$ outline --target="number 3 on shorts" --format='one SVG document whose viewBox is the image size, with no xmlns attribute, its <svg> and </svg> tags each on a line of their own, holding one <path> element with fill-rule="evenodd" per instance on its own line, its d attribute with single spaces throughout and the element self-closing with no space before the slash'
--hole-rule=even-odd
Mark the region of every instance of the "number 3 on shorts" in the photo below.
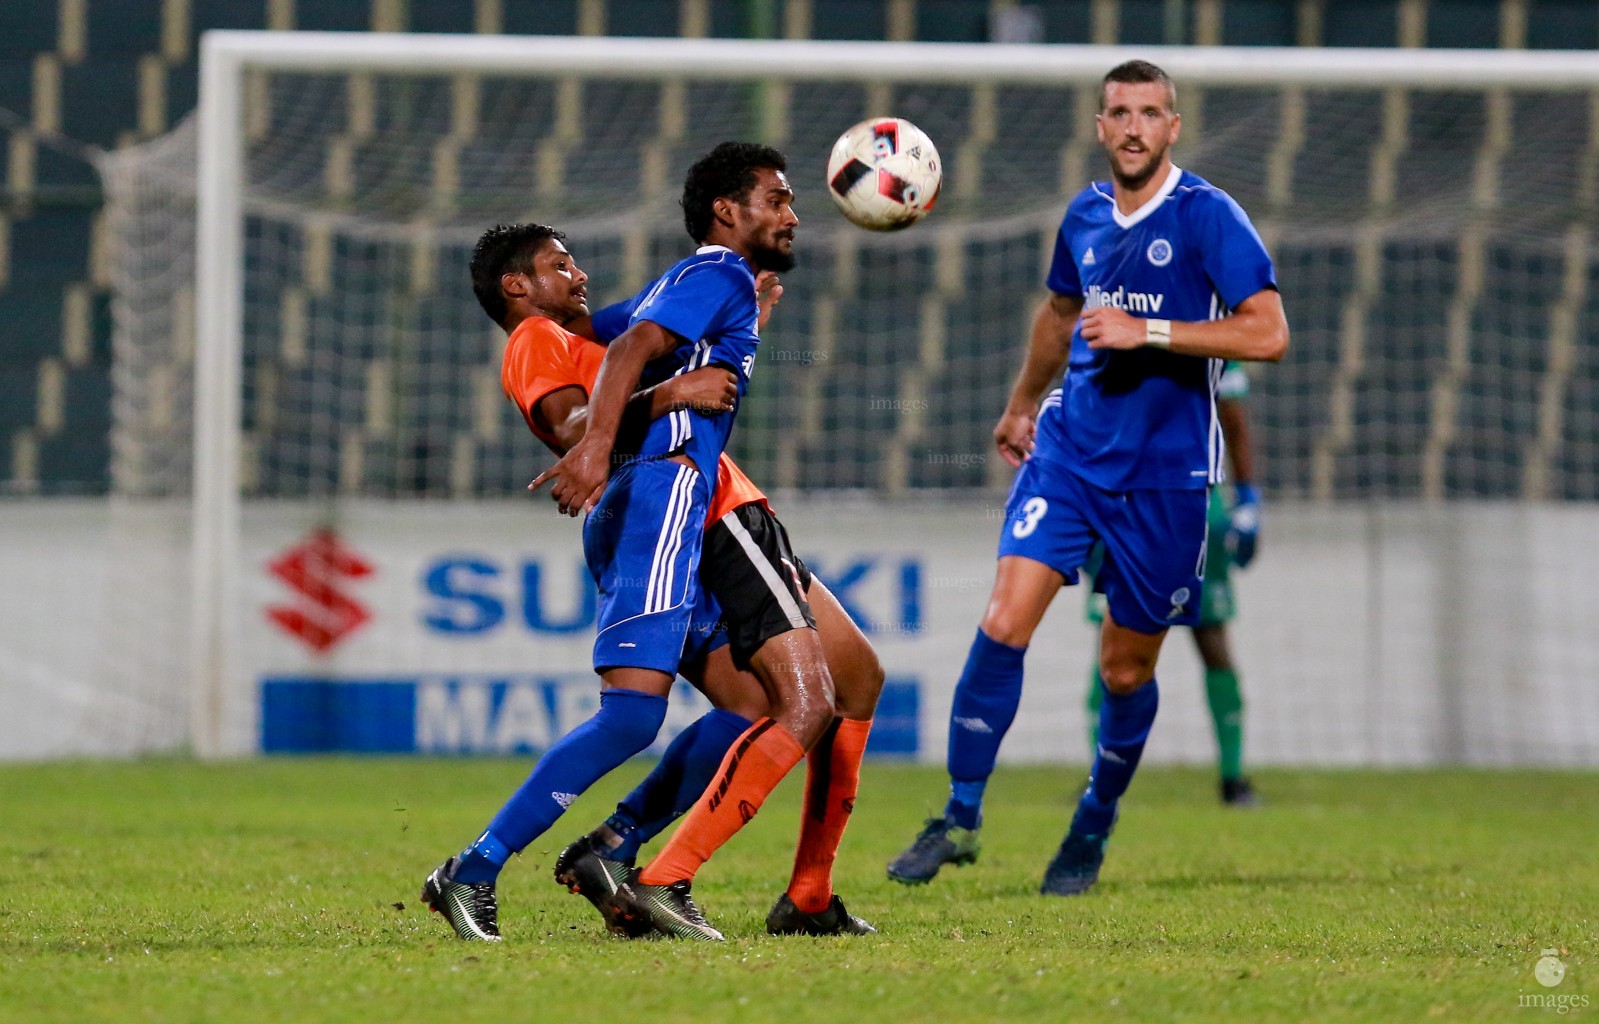
<svg viewBox="0 0 1599 1024">
<path fill-rule="evenodd" d="M 1013 537 L 1020 539 L 1032 535 L 1042 517 L 1048 512 L 1048 504 L 1044 498 L 1036 496 L 1027 500 L 1021 507 L 1019 516 L 1012 529 Z"/>
</svg>

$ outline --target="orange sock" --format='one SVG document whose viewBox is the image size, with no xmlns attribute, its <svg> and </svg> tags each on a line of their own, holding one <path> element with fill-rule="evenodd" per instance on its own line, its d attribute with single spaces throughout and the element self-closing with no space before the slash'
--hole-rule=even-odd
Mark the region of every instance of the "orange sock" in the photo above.
<svg viewBox="0 0 1599 1024">
<path fill-rule="evenodd" d="M 871 722 L 839 718 L 823 739 L 809 752 L 805 804 L 798 847 L 788 893 L 798 910 L 813 914 L 826 910 L 832 898 L 832 869 L 857 793 L 861 760 L 864 754 Z"/>
<path fill-rule="evenodd" d="M 762 717 L 733 744 L 706 791 L 686 815 L 669 842 L 641 872 L 638 879 L 645 884 L 658 885 L 693 879 L 697 870 L 757 812 L 765 799 L 806 753 L 800 743 L 775 720 Z"/>
</svg>

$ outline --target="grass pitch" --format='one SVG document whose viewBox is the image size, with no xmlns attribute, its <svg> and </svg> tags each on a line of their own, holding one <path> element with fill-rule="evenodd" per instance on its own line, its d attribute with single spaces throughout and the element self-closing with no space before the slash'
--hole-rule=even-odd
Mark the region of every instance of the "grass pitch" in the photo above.
<svg viewBox="0 0 1599 1024">
<path fill-rule="evenodd" d="M 801 771 L 701 874 L 695 896 L 730 941 L 718 945 L 610 939 L 583 898 L 569 895 L 549 877 L 559 847 L 601 818 L 643 771 L 632 765 L 589 795 L 501 876 L 502 945 L 462 944 L 416 901 L 423 875 L 474 835 L 527 770 L 525 761 L 311 759 L 207 765 L 181 761 L 0 767 L 0 1022 L 341 1021 L 931 1021 L 1333 1021 L 1578 1019 L 1599 1014 L 1599 857 L 1594 846 L 1599 775 L 1523 772 L 1260 772 L 1266 808 L 1252 813 L 1221 809 L 1208 772 L 1146 768 L 1133 785 L 1098 888 L 1064 901 L 1034 894 L 1081 780 L 1077 769 L 1003 769 L 992 782 L 980 862 L 913 889 L 887 881 L 882 867 L 943 802 L 940 770 L 870 763 L 836 876 L 851 908 L 881 928 L 878 937 L 818 940 L 764 936 L 764 914 L 788 880 Z M 1565 979 L 1545 988 L 1532 973 L 1543 949 L 1561 950 Z"/>
</svg>

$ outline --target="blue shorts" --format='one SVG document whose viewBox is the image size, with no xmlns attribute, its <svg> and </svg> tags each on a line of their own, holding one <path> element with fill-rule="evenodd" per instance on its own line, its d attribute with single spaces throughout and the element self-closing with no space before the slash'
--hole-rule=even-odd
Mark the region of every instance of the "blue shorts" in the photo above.
<svg viewBox="0 0 1599 1024">
<path fill-rule="evenodd" d="M 684 652 L 699 594 L 698 570 L 711 485 L 695 468 L 667 460 L 645 460 L 626 463 L 613 473 L 599 501 L 583 523 L 584 555 L 599 593 L 598 632 L 594 647 L 595 672 L 619 667 L 649 668 L 675 675 Z"/>
<path fill-rule="evenodd" d="M 1104 543 L 1105 560 L 1094 587 L 1105 595 L 1111 617 L 1117 624 L 1145 634 L 1156 634 L 1176 625 L 1194 626 L 1199 622 L 1207 530 L 1207 491 L 1141 489 L 1110 493 L 1090 484 L 1065 467 L 1034 456 L 1023 463 L 1010 490 L 998 556 L 1020 556 L 1052 567 L 1074 585 L 1095 541 Z"/>
</svg>

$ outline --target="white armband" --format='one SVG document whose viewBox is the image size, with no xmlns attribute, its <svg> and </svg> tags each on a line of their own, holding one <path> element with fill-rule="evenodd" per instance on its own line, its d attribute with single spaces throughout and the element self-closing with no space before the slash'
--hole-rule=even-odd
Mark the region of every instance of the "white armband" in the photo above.
<svg viewBox="0 0 1599 1024">
<path fill-rule="evenodd" d="M 1171 344 L 1171 330 L 1172 322 L 1167 319 L 1146 319 L 1146 323 L 1144 344 L 1164 348 L 1169 348 Z"/>
</svg>

